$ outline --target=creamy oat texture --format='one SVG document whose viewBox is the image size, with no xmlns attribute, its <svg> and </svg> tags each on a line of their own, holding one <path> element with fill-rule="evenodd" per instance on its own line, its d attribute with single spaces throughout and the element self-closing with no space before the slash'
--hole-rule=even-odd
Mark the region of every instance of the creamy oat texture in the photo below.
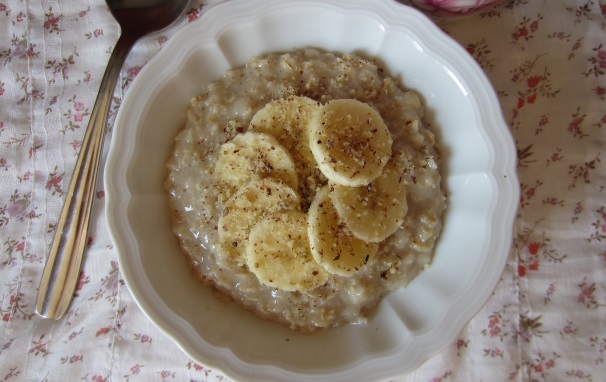
<svg viewBox="0 0 606 382">
<path fill-rule="evenodd" d="M 439 160 L 433 133 L 422 124 L 423 108 L 415 92 L 403 90 L 396 81 L 390 78 L 373 62 L 352 54 L 340 55 L 307 48 L 286 53 L 253 58 L 243 67 L 226 72 L 222 78 L 208 86 L 205 92 L 191 101 L 186 125 L 176 138 L 174 152 L 168 163 L 169 174 L 166 183 L 172 213 L 173 229 L 196 275 L 219 292 L 262 317 L 274 320 L 305 332 L 350 323 L 365 323 L 368 315 L 387 292 L 404 286 L 430 264 L 434 246 L 441 229 L 441 218 L 445 203 L 438 166 Z M 220 147 L 238 134 L 246 132 L 255 113 L 270 101 L 285 98 L 292 95 L 306 96 L 323 104 L 334 99 L 356 99 L 370 105 L 379 112 L 393 137 L 392 158 L 405 182 L 408 209 L 403 222 L 396 232 L 380 243 L 378 252 L 365 266 L 350 276 L 330 275 L 324 284 L 308 292 L 287 291 L 266 286 L 244 265 L 235 261 L 220 249 L 218 234 L 218 221 L 224 206 L 213 172 Z M 301 194 L 301 209 L 305 213 L 314 195 L 327 181 L 321 175 L 298 183 L 306 186 L 307 194 Z"/>
</svg>

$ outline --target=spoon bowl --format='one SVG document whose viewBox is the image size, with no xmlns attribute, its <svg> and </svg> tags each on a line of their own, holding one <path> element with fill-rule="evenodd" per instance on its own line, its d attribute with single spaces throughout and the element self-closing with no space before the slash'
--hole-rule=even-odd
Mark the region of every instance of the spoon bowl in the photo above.
<svg viewBox="0 0 606 382">
<path fill-rule="evenodd" d="M 170 25 L 181 15 L 188 4 L 190 0 L 106 0 L 107 4 L 112 14 L 121 27 L 121 38 L 125 39 L 136 40 L 149 34 L 163 29 Z"/>
<path fill-rule="evenodd" d="M 36 313 L 44 318 L 61 319 L 69 307 L 79 275 L 82 259 L 88 236 L 88 230 L 101 158 L 104 138 L 111 101 L 122 66 L 130 50 L 140 38 L 166 28 L 179 18 L 189 4 L 189 0 L 107 0 L 107 4 L 111 12 L 121 27 L 121 34 L 111 55 L 95 102 L 63 207 L 40 283 L 36 306 Z"/>
</svg>

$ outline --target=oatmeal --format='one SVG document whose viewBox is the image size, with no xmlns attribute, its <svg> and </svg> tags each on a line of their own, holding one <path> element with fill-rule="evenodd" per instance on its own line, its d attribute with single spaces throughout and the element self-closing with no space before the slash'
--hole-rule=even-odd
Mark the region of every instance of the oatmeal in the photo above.
<svg viewBox="0 0 606 382">
<path fill-rule="evenodd" d="M 441 218 L 445 205 L 433 133 L 422 124 L 423 110 L 419 97 L 413 92 L 404 90 L 372 62 L 355 55 L 338 55 L 309 48 L 253 58 L 243 67 L 228 71 L 221 79 L 209 85 L 204 93 L 192 100 L 186 125 L 177 137 L 166 183 L 173 219 L 173 229 L 196 275 L 204 282 L 258 315 L 306 332 L 348 323 L 363 323 L 370 312 L 387 292 L 404 286 L 430 264 L 435 242 L 441 230 Z"/>
</svg>

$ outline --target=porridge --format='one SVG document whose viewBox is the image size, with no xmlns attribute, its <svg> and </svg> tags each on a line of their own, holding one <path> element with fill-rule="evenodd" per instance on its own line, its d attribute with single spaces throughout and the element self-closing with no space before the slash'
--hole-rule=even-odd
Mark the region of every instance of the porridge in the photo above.
<svg viewBox="0 0 606 382">
<path fill-rule="evenodd" d="M 439 158 L 433 133 L 422 124 L 423 110 L 419 97 L 413 92 L 402 89 L 373 62 L 352 54 L 341 55 L 308 48 L 253 58 L 243 67 L 231 70 L 191 101 L 186 126 L 177 136 L 173 154 L 169 161 L 166 185 L 173 218 L 173 229 L 198 278 L 258 315 L 306 332 L 348 323 L 363 323 L 381 298 L 390 291 L 404 286 L 430 264 L 435 242 L 440 232 L 445 200 L 438 167 Z"/>
</svg>

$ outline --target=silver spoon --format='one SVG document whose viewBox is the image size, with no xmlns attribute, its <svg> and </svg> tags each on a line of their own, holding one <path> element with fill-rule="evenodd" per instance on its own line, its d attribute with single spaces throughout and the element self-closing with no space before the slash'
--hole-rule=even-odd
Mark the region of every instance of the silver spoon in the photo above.
<svg viewBox="0 0 606 382">
<path fill-rule="evenodd" d="M 108 7 L 120 26 L 122 31 L 110 58 L 107 66 L 82 144 L 63 209 L 56 227 L 56 231 L 42 277 L 37 298 L 36 313 L 43 317 L 57 319 L 62 318 L 70 304 L 79 276 L 83 254 L 87 243 L 88 231 L 103 143 L 108 116 L 109 108 L 119 74 L 127 55 L 138 39 L 167 27 L 181 15 L 189 3 L 189 0 L 106 0 Z"/>
</svg>

